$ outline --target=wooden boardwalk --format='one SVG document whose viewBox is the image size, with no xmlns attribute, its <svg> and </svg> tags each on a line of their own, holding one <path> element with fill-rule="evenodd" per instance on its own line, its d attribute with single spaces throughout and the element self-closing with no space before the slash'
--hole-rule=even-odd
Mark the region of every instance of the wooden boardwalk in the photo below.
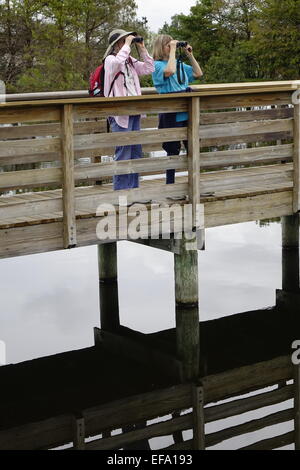
<svg viewBox="0 0 300 470">
<path fill-rule="evenodd" d="M 6 399 L 0 407 L 0 449 L 42 449 L 69 443 L 76 449 L 119 449 L 160 436 L 174 435 L 175 443 L 167 449 L 204 449 L 222 441 L 276 424 L 294 421 L 294 431 L 243 448 L 250 449 L 272 449 L 292 443 L 300 450 L 300 369 L 291 365 L 290 342 L 300 336 L 298 318 L 300 285 L 299 264 L 300 154 L 300 106 L 294 95 L 300 88 L 300 81 L 197 86 L 192 93 L 157 95 L 152 90 L 140 97 L 97 99 L 57 96 L 50 99 L 12 97 L 0 106 L 0 258 L 93 245 L 98 245 L 101 330 L 95 329 L 95 347 L 88 351 L 62 355 L 58 361 L 60 369 L 53 367 L 55 359 L 48 358 L 1 368 L 0 377 L 7 378 Z M 261 359 L 252 351 L 242 354 L 244 345 L 256 340 L 256 327 L 247 313 L 240 323 L 233 318 L 218 321 L 219 329 L 199 321 L 198 252 L 187 248 L 185 240 L 134 240 L 174 252 L 175 305 L 176 329 L 147 336 L 124 328 L 120 323 L 118 292 L 117 241 L 136 215 L 130 206 L 126 219 L 116 221 L 116 239 L 104 240 L 97 237 L 97 226 L 104 218 L 98 207 L 103 204 L 116 208 L 121 196 L 131 204 L 148 199 L 146 217 L 140 225 L 148 229 L 153 225 L 150 208 L 160 209 L 175 204 L 181 211 L 161 212 L 158 233 L 165 234 L 164 222 L 171 221 L 171 235 L 183 230 L 175 224 L 183 219 L 184 207 L 192 208 L 192 232 L 207 228 L 282 216 L 283 274 L 283 291 L 278 293 L 278 310 L 274 308 L 271 330 L 259 311 L 261 347 L 267 354 Z M 68 399 L 72 391 L 67 383 L 64 392 L 64 404 L 57 389 L 50 392 L 53 407 L 49 407 L 47 390 L 37 393 L 33 405 L 40 413 L 31 416 L 25 406 L 30 400 L 29 385 L 25 402 L 19 397 L 19 386 L 28 371 L 37 375 L 30 385 L 33 389 L 47 371 L 52 369 L 52 380 L 69 377 L 77 391 L 73 401 Z M 294 406 L 249 422 L 207 434 L 203 425 L 293 399 Z M 143 115 L 141 132 L 106 133 L 106 119 L 109 115 Z M 116 145 L 142 144 L 144 155 L 142 159 L 119 162 L 105 161 L 102 157 L 112 156 Z M 187 128 L 157 130 L 158 114 L 163 112 L 189 112 Z M 112 176 L 137 172 L 142 176 L 139 189 L 113 191 Z M 165 141 L 188 140 L 189 153 L 168 157 L 155 155 Z M 74 370 L 75 355 L 85 375 L 85 357 L 92 370 L 87 389 Z M 225 330 L 228 334 L 220 347 L 226 363 L 210 352 L 218 333 L 220 338 Z M 296 309 L 289 317 L 286 328 L 281 330 L 281 307 L 286 308 L 287 298 Z M 175 184 L 165 185 L 165 171 L 173 168 L 177 172 Z M 185 430 L 193 430 L 193 437 L 182 443 L 177 435 Z M 196 216 L 199 203 L 204 205 L 204 223 L 200 226 Z M 104 380 L 93 389 L 94 373 L 97 367 Z M 232 344 L 226 353 L 226 342 L 231 336 Z M 122 375 L 121 380 L 112 375 L 116 369 Z M 125 385 L 127 372 L 133 383 Z M 96 396 L 101 389 L 103 394 L 97 403 Z M 245 336 L 238 334 L 241 323 Z M 215 403 L 233 397 L 231 402 Z M 247 395 L 252 391 L 260 392 L 256 396 Z M 149 426 L 148 421 L 160 418 Z M 111 435 L 118 428 L 121 434 Z M 272 329 L 274 339 L 267 335 Z M 14 412 L 17 403 L 20 414 Z M 272 391 L 263 388 L 273 386 Z"/>
<path fill-rule="evenodd" d="M 146 94 L 140 97 L 116 99 L 95 99 L 83 98 L 19 101 L 13 101 L 0 104 L 0 163 L 2 170 L 0 176 L 0 258 L 101 243 L 96 234 L 96 227 L 101 217 L 96 216 L 99 204 L 117 204 L 120 196 L 126 196 L 130 203 L 147 199 L 162 204 L 174 204 L 168 197 L 188 197 L 178 204 L 191 204 L 195 213 L 196 203 L 205 203 L 204 226 L 209 227 L 287 215 L 299 211 L 299 104 L 293 105 L 293 94 L 300 86 L 300 82 L 269 82 L 265 83 L 198 86 L 193 93 L 169 95 Z M 143 119 L 142 131 L 107 135 L 105 120 L 109 114 L 133 114 L 148 113 Z M 146 158 L 124 162 L 101 162 L 100 156 L 113 154 L 115 145 L 142 144 Z M 189 123 L 187 128 L 157 130 L 158 112 L 189 111 Z M 111 180 L 113 175 L 137 172 L 142 176 L 154 175 L 155 179 L 142 179 L 140 189 L 113 191 Z M 160 149 L 163 141 L 174 141 L 180 139 L 189 141 L 189 154 L 171 157 L 151 158 L 152 153 Z M 179 172 L 174 185 L 165 185 L 165 171 L 172 168 Z"/>
</svg>

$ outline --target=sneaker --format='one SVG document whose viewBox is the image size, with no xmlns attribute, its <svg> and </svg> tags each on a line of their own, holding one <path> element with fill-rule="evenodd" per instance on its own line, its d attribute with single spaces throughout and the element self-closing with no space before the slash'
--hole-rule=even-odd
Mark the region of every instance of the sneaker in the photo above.
<svg viewBox="0 0 300 470">
<path fill-rule="evenodd" d="M 185 196 L 171 196 L 166 198 L 174 201 L 182 201 L 187 199 L 187 197 Z"/>
</svg>

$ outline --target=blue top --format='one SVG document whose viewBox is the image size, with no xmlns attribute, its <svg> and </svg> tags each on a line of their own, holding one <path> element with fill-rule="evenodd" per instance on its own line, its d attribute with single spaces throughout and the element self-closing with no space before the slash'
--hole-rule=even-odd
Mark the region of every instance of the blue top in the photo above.
<svg viewBox="0 0 300 470">
<path fill-rule="evenodd" d="M 193 75 L 193 70 L 192 66 L 183 63 L 184 71 L 183 83 L 181 84 L 178 82 L 177 73 L 176 73 L 169 77 L 165 77 L 164 74 L 165 69 L 168 62 L 167 60 L 162 61 L 155 61 L 155 70 L 152 74 L 153 83 L 159 94 L 160 93 L 165 93 L 180 92 L 180 91 L 184 92 L 190 83 L 196 80 Z M 181 113 L 177 113 L 176 120 L 178 122 L 188 120 L 188 113 Z M 177 60 L 176 63 L 177 66 Z"/>
</svg>

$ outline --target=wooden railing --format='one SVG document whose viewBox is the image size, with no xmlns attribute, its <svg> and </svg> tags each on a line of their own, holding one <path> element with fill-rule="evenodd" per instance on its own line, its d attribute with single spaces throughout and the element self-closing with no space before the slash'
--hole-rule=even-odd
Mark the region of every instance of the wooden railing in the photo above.
<svg viewBox="0 0 300 470">
<path fill-rule="evenodd" d="M 97 207 L 101 203 L 117 203 L 120 195 L 126 194 L 129 202 L 150 199 L 160 200 L 170 196 L 188 196 L 193 206 L 200 202 L 200 193 L 212 192 L 220 199 L 245 197 L 270 193 L 269 203 L 270 217 L 297 212 L 300 208 L 299 181 L 300 117 L 299 104 L 293 105 L 291 96 L 300 86 L 300 82 L 262 82 L 264 83 L 215 85 L 199 86 L 191 93 L 163 95 L 151 94 L 135 97 L 102 99 L 80 98 L 21 101 L 9 101 L 0 105 L 0 165 L 4 171 L 0 175 L 0 192 L 38 190 L 34 206 L 20 197 L 19 204 L 6 204 L 9 195 L 3 194 L 0 207 L 2 223 L 7 227 L 13 226 L 14 220 L 35 223 L 45 220 L 63 220 L 64 247 L 75 246 L 78 242 L 76 218 L 95 216 Z M 161 150 L 162 142 L 187 139 L 189 144 L 189 155 L 121 161 L 100 162 L 99 157 L 105 155 L 113 155 L 116 145 L 142 144 L 144 153 Z M 139 189 L 124 191 L 114 191 L 110 185 L 97 186 L 98 191 L 90 192 L 90 187 L 97 181 L 106 180 L 117 174 L 128 174 L 137 172 L 141 175 L 163 174 L 168 169 L 187 172 L 187 178 L 178 178 L 174 185 L 157 184 L 157 180 L 149 181 Z M 110 115 L 125 115 L 147 114 L 142 120 L 142 131 L 121 133 L 106 133 L 106 118 Z M 188 128 L 157 130 L 158 112 L 189 112 Z M 206 226 L 250 220 L 251 206 L 244 215 L 241 208 L 232 206 L 221 218 L 216 216 L 213 210 L 207 211 Z M 62 188 L 61 192 L 49 195 L 49 189 Z M 51 168 L 40 168 L 44 162 L 50 162 Z M 78 161 L 84 157 L 91 158 L 91 163 Z M 233 212 L 239 212 L 240 216 L 232 217 Z M 269 213 L 267 206 L 261 215 Z M 255 217 L 261 213 L 256 210 Z"/>
</svg>

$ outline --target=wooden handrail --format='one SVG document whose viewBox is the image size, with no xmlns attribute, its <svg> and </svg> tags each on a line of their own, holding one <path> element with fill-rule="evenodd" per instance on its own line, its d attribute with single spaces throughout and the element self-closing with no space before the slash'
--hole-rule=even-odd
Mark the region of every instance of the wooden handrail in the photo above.
<svg viewBox="0 0 300 470">
<path fill-rule="evenodd" d="M 234 83 L 218 84 L 214 84 L 192 85 L 192 91 L 208 94 L 216 94 L 217 92 L 221 92 L 225 94 L 235 92 L 245 92 L 249 89 L 259 92 L 261 89 L 265 92 L 267 87 L 272 91 L 288 91 L 300 88 L 300 80 L 293 80 L 289 81 L 277 81 L 255 82 Z M 76 90 L 74 91 L 66 91 L 44 92 L 31 93 L 13 94 L 6 94 L 6 101 L 9 102 L 43 100 L 58 100 L 88 98 L 88 90 Z M 155 88 L 151 87 L 146 87 L 142 89 L 142 96 L 156 94 Z"/>
</svg>

